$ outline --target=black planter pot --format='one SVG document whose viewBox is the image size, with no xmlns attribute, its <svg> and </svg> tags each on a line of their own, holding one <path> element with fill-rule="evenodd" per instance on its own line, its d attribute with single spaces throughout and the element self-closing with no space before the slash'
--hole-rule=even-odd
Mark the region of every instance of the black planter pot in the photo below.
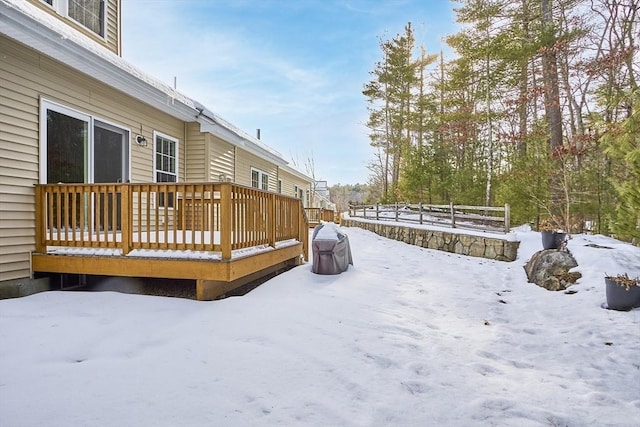
<svg viewBox="0 0 640 427">
<path fill-rule="evenodd" d="M 640 286 L 630 286 L 628 291 L 625 286 L 605 276 L 607 306 L 610 309 L 623 311 L 627 311 L 640 306 Z"/>
<path fill-rule="evenodd" d="M 566 233 L 551 232 L 547 231 L 541 232 L 543 249 L 559 249 L 566 238 Z"/>
</svg>

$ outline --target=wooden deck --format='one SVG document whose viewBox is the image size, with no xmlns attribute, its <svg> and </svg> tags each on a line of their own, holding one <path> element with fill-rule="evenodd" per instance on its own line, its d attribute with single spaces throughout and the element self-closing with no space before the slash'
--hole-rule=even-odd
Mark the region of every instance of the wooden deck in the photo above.
<svg viewBox="0 0 640 427">
<path fill-rule="evenodd" d="M 304 208 L 308 221 L 309 227 L 313 228 L 322 222 L 337 222 L 335 217 L 335 213 L 333 210 L 322 208 Z"/>
<path fill-rule="evenodd" d="M 213 299 L 234 288 L 283 268 L 298 264 L 308 257 L 308 222 L 300 200 L 229 183 L 152 184 L 41 184 L 36 186 L 36 249 L 32 256 L 32 268 L 34 272 L 177 279 L 193 279 L 196 283 L 196 297 L 202 300 Z"/>
</svg>

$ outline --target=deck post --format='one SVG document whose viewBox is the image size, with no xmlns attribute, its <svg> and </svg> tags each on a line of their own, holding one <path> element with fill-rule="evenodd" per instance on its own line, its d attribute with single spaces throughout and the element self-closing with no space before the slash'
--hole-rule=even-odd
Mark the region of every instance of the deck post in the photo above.
<svg viewBox="0 0 640 427">
<path fill-rule="evenodd" d="M 270 193 L 268 196 L 268 212 L 269 218 L 267 224 L 269 225 L 268 232 L 269 245 L 275 249 L 277 229 L 278 227 L 276 201 L 277 202 L 275 193 Z"/>
<path fill-rule="evenodd" d="M 35 184 L 35 206 L 36 218 L 35 241 L 35 251 L 38 253 L 46 253 L 46 246 L 45 242 L 46 230 L 45 223 L 46 225 L 44 206 L 45 206 L 44 197 L 45 192 L 40 184 Z"/>
<path fill-rule="evenodd" d="M 233 212 L 232 201 L 232 188 L 230 183 L 220 183 L 220 234 L 221 254 L 223 262 L 231 259 L 231 248 L 232 218 Z"/>
<path fill-rule="evenodd" d="M 300 213 L 298 228 L 298 232 L 299 238 L 303 245 L 303 252 L 304 260 L 307 261 L 309 260 L 309 225 L 306 219 L 305 214 L 304 208 L 300 199 L 298 202 Z"/>
<path fill-rule="evenodd" d="M 122 254 L 126 255 L 131 251 L 132 231 L 130 211 L 132 207 L 131 198 L 131 194 L 129 184 L 119 184 L 116 188 L 120 187 L 121 201 L 121 236 Z"/>
</svg>

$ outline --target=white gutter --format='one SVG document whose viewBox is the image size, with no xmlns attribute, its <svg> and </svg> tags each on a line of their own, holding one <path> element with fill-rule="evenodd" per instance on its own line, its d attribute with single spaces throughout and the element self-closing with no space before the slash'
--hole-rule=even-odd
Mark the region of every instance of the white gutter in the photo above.
<svg viewBox="0 0 640 427">
<path fill-rule="evenodd" d="M 308 181 L 312 186 L 314 179 L 301 171 L 287 164 L 282 169 L 282 170 L 306 181 Z"/>
</svg>

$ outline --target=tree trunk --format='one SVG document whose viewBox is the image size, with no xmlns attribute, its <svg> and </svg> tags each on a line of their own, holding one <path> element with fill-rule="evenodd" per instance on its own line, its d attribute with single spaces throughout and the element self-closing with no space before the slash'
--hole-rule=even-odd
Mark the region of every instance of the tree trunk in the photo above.
<svg viewBox="0 0 640 427">
<path fill-rule="evenodd" d="M 561 178 L 562 164 L 560 159 L 562 143 L 562 118 L 560 105 L 557 62 L 556 47 L 556 39 L 551 6 L 551 0 L 542 0 L 542 13 L 544 42 L 542 56 L 545 109 L 548 127 L 551 152 L 554 164 L 550 178 L 550 189 L 551 213 L 562 217 L 563 210 L 561 204 L 563 199 L 562 176 Z"/>
</svg>

